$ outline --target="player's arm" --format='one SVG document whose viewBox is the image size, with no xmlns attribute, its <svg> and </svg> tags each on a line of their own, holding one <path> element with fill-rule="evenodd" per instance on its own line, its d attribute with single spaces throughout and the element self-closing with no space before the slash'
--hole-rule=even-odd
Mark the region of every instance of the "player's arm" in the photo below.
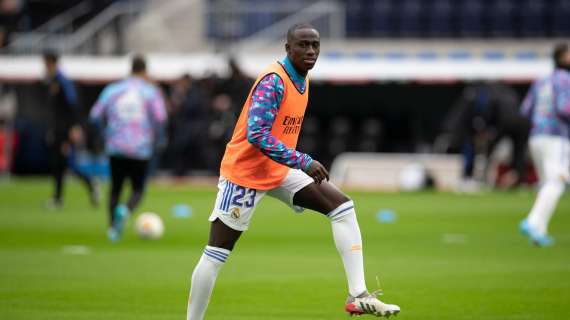
<svg viewBox="0 0 570 320">
<path fill-rule="evenodd" d="M 78 101 L 76 89 L 74 83 L 62 74 L 58 72 L 55 77 L 55 79 L 60 86 L 63 93 L 65 99 L 70 109 L 71 114 L 73 118 L 73 125 L 69 132 L 69 138 L 74 142 L 80 142 L 83 138 L 83 132 L 82 125 L 84 125 L 81 118 L 81 112 L 80 107 Z"/>
<path fill-rule="evenodd" d="M 80 120 L 80 113 L 77 95 L 76 89 L 72 81 L 70 80 L 61 73 L 57 72 L 55 79 L 58 82 L 60 86 L 66 101 L 70 107 L 74 117 L 74 121 L 79 124 Z"/>
<path fill-rule="evenodd" d="M 73 82 L 60 73 L 59 72 L 56 76 L 56 80 L 60 85 L 66 100 L 73 108 L 78 108 L 78 102 L 76 90 L 74 85 Z"/>
<path fill-rule="evenodd" d="M 162 149 L 166 147 L 167 142 L 166 131 L 166 127 L 167 115 L 165 103 L 163 93 L 158 87 L 155 87 L 150 98 L 148 106 L 150 113 L 152 117 L 152 121 L 155 137 L 156 144 L 157 148 Z"/>
<path fill-rule="evenodd" d="M 276 74 L 269 74 L 262 79 L 252 93 L 252 102 L 249 108 L 247 126 L 247 138 L 250 143 L 261 151 L 265 155 L 277 162 L 292 168 L 306 170 L 312 162 L 312 158 L 308 155 L 287 147 L 284 143 L 277 139 L 271 132 L 284 92 L 284 84 L 281 78 Z"/>
<path fill-rule="evenodd" d="M 570 73 L 564 72 L 559 72 L 555 74 L 554 81 L 554 101 L 556 113 L 558 116 L 567 121 L 570 121 Z"/>
<path fill-rule="evenodd" d="M 94 124 L 99 128 L 102 127 L 105 120 L 105 114 L 108 107 L 109 102 L 111 98 L 111 87 L 107 86 L 102 92 L 99 96 L 96 102 L 91 109 L 89 115 L 89 121 Z"/>
<path fill-rule="evenodd" d="M 530 119 L 534 110 L 534 107 L 536 99 L 537 82 L 535 82 L 530 88 L 521 105 L 520 110 L 521 115 L 525 117 L 526 118 Z"/>
<path fill-rule="evenodd" d="M 162 91 L 158 88 L 154 88 L 154 90 L 150 99 L 149 104 L 150 112 L 153 118 L 153 121 L 158 124 L 162 124 L 166 123 L 167 119 L 167 115 L 165 103 L 164 98 Z"/>
</svg>

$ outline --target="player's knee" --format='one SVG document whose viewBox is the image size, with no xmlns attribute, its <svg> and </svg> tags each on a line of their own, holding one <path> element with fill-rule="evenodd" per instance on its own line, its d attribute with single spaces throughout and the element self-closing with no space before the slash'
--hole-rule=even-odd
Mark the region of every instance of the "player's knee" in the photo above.
<svg viewBox="0 0 570 320">
<path fill-rule="evenodd" d="M 543 188 L 553 195 L 554 196 L 559 197 L 564 192 L 565 188 L 565 182 L 561 179 L 562 180 L 557 180 L 553 179 L 553 180 L 548 181 L 544 184 Z"/>
<path fill-rule="evenodd" d="M 235 244 L 241 235 L 241 231 L 237 231 L 232 229 L 224 224 L 220 219 L 216 219 L 216 220 L 212 222 L 212 228 L 210 233 L 210 237 L 208 243 L 209 246 L 221 248 L 229 250 L 233 250 Z"/>
<path fill-rule="evenodd" d="M 342 194 L 336 200 L 335 198 L 335 202 L 333 206 L 335 209 L 341 206 L 346 203 L 351 202 L 352 202 L 352 199 L 347 196 L 348 195 Z"/>
<path fill-rule="evenodd" d="M 355 215 L 354 205 L 353 201 L 349 199 L 349 200 L 344 202 L 337 206 L 331 211 L 327 214 L 327 217 L 331 219 L 331 221 L 336 222 L 344 220 L 346 217 Z"/>
<path fill-rule="evenodd" d="M 235 245 L 235 241 L 231 241 L 226 239 L 213 239 L 208 242 L 208 245 L 214 247 L 226 249 L 230 251 L 232 251 Z"/>
</svg>

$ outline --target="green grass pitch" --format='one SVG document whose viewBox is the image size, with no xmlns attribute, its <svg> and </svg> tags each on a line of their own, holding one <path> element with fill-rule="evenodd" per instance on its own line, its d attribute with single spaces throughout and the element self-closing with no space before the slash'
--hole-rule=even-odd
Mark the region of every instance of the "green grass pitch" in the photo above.
<svg viewBox="0 0 570 320">
<path fill-rule="evenodd" d="M 403 310 L 398 319 L 557 319 L 570 319 L 570 195 L 563 196 L 551 225 L 551 232 L 558 242 L 555 247 L 541 249 L 531 246 L 517 231 L 518 222 L 528 211 L 534 198 L 534 191 L 520 191 L 460 195 L 441 193 L 349 193 L 356 203 L 364 241 L 365 264 L 369 289 L 376 289 L 375 275 L 379 276 L 386 301 L 399 304 Z M 0 182 L 0 319 L 75 319 L 184 319 L 191 274 L 205 244 L 209 226 L 207 219 L 215 198 L 215 188 L 151 185 L 140 211 L 155 211 L 163 217 L 166 229 L 163 239 L 153 242 L 142 241 L 135 236 L 131 219 L 124 240 L 116 245 L 106 240 L 107 215 L 104 204 L 97 210 L 89 207 L 86 192 L 75 182 L 67 184 L 65 208 L 60 211 L 48 211 L 42 207 L 51 190 L 49 180 L 16 179 L 9 182 Z M 343 306 L 347 291 L 342 266 L 332 240 L 329 222 L 316 213 L 295 214 L 284 205 L 267 197 L 258 208 L 249 231 L 244 234 L 220 274 L 206 318 L 210 320 L 233 319 L 289 319 L 294 320 L 347 319 Z M 187 203 L 193 207 L 193 216 L 188 219 L 174 218 L 169 211 L 176 203 Z M 397 221 L 392 224 L 379 224 L 375 214 L 383 207 L 397 212 Z M 74 252 L 70 246 L 84 246 L 86 251 Z"/>
</svg>

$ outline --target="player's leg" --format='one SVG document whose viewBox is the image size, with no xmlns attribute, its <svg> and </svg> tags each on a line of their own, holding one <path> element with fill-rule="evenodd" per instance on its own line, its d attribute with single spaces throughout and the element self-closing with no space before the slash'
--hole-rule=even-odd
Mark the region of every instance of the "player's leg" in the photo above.
<svg viewBox="0 0 570 320">
<path fill-rule="evenodd" d="M 513 154 L 511 162 L 511 166 L 515 171 L 517 178 L 515 182 L 515 187 L 521 185 L 526 179 L 526 169 L 527 165 L 526 158 L 528 142 L 529 134 L 529 126 L 527 122 L 519 120 L 515 125 L 513 129 L 512 135 L 513 147 Z"/>
<path fill-rule="evenodd" d="M 210 217 L 211 225 L 209 240 L 198 263 L 195 268 L 192 275 L 192 282 L 188 304 L 187 315 L 188 320 L 199 320 L 203 319 L 219 272 L 229 256 L 242 232 L 246 230 L 257 204 L 266 192 L 246 188 L 236 185 L 221 177 L 218 187 L 218 193 L 214 209 Z"/>
<path fill-rule="evenodd" d="M 193 272 L 189 299 L 188 303 L 187 316 L 187 320 L 199 320 L 204 319 L 205 314 L 215 283 L 219 272 L 229 256 L 230 253 L 242 232 L 232 229 L 224 224 L 219 218 L 211 223 L 210 236 L 208 244 L 205 248 L 201 257 Z"/>
<path fill-rule="evenodd" d="M 352 315 L 371 314 L 378 316 L 389 316 L 400 312 L 400 308 L 395 305 L 386 304 L 379 300 L 375 295 L 368 292 L 365 281 L 363 259 L 362 243 L 361 234 L 354 207 L 354 203 L 343 193 L 331 183 L 326 181 L 320 184 L 312 183 L 296 193 L 294 197 L 294 204 L 317 211 L 326 215 L 331 221 L 333 236 L 337 249 L 342 259 L 348 283 L 349 293 L 344 309 Z"/>
<path fill-rule="evenodd" d="M 535 166 L 539 169 L 540 187 L 535 201 L 526 221 L 529 224 L 525 230 L 525 220 L 521 226 L 521 230 L 529 235 L 534 243 L 541 246 L 552 245 L 552 239 L 547 236 L 548 232 L 548 224 L 555 210 L 558 201 L 564 190 L 568 177 L 568 143 L 562 139 L 549 137 L 532 138 L 530 145 L 531 153 Z"/>
<path fill-rule="evenodd" d="M 64 175 L 66 168 L 66 158 L 64 152 L 64 146 L 63 141 L 55 141 L 52 146 L 51 154 L 51 158 L 52 174 L 54 185 L 54 192 L 52 198 L 48 204 L 48 208 L 59 208 L 62 204 L 63 191 Z"/>
<path fill-rule="evenodd" d="M 78 167 L 77 163 L 75 147 L 71 145 L 70 149 L 70 153 L 67 157 L 67 161 L 68 165 L 73 173 L 86 187 L 89 193 L 90 200 L 92 207 L 98 207 L 99 203 L 99 194 L 98 189 L 93 178 L 85 173 Z"/>
<path fill-rule="evenodd" d="M 319 184 L 312 183 L 300 190 L 295 194 L 293 202 L 298 206 L 316 211 L 326 215 L 330 219 L 332 228 L 333 236 L 337 249 L 341 256 L 343 261 L 346 274 L 348 280 L 349 292 L 351 296 L 357 296 L 367 291 L 364 274 L 361 234 L 357 220 L 353 202 L 343 193 L 339 190 L 331 183 L 325 181 L 319 185 Z"/>
<path fill-rule="evenodd" d="M 399 307 L 392 305 L 384 304 L 373 295 L 369 294 L 365 282 L 361 234 L 353 203 L 348 196 L 331 183 L 325 181 L 320 184 L 315 184 L 312 179 L 300 170 L 291 170 L 281 187 L 268 193 L 287 203 L 287 190 L 290 195 L 290 205 L 310 209 L 321 213 L 330 219 L 335 244 L 342 259 L 348 283 L 349 295 L 345 309 L 352 314 L 361 314 L 366 313 L 378 315 L 389 315 L 399 312 Z M 368 306 L 364 308 L 361 302 Z"/>
<path fill-rule="evenodd" d="M 220 219 L 217 219 L 211 223 L 210 233 L 209 238 L 208 245 L 212 247 L 221 248 L 229 251 L 233 250 L 234 247 L 237 241 L 243 232 L 231 228 L 224 224 Z"/>
<path fill-rule="evenodd" d="M 117 220 L 122 220 L 125 213 L 119 211 L 125 211 L 120 209 L 119 203 L 123 185 L 126 177 L 125 173 L 128 169 L 124 163 L 124 159 L 111 156 L 109 158 L 111 181 L 111 187 L 109 191 L 109 200 L 108 204 L 110 228 L 108 234 L 110 240 L 115 241 L 119 240 L 122 232 L 122 222 Z"/>
<path fill-rule="evenodd" d="M 127 203 L 127 205 L 129 212 L 133 212 L 137 208 L 141 201 L 144 194 L 146 183 L 147 174 L 149 163 L 149 161 L 143 160 L 139 160 L 129 159 L 130 166 L 129 176 L 131 183 L 131 194 Z"/>
</svg>

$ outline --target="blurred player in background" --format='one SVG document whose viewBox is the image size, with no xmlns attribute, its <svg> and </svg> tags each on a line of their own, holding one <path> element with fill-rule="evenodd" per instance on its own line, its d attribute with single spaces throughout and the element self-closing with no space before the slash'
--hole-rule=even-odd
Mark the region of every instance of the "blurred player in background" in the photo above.
<svg viewBox="0 0 570 320">
<path fill-rule="evenodd" d="M 129 215 L 139 204 L 143 196 L 149 163 L 155 151 L 155 147 L 167 118 L 165 106 L 161 92 L 148 79 L 145 59 L 140 56 L 135 56 L 132 61 L 131 69 L 132 73 L 128 78 L 109 85 L 104 89 L 90 113 L 90 120 L 105 127 L 105 146 L 106 154 L 110 157 L 111 183 L 110 193 L 108 206 L 110 221 L 108 236 L 111 241 L 118 241 L 121 237 L 124 225 Z M 126 205 L 119 204 L 123 183 L 127 178 L 131 181 L 132 192 Z"/>
<path fill-rule="evenodd" d="M 58 67 L 58 62 L 59 58 L 57 54 L 49 52 L 44 54 L 43 59 L 46 72 L 46 77 L 45 79 L 48 91 L 48 105 L 53 116 L 51 123 L 52 125 L 48 135 L 48 143 L 50 146 L 52 172 L 54 180 L 54 193 L 52 198 L 48 202 L 47 206 L 51 209 L 55 209 L 61 207 L 63 203 L 63 192 L 65 171 L 70 167 L 72 171 L 87 187 L 89 191 L 91 202 L 94 206 L 98 206 L 98 194 L 97 189 L 92 179 L 87 175 L 81 172 L 75 164 L 73 155 L 76 145 L 83 140 L 83 131 L 80 124 L 81 114 L 78 102 L 76 90 L 72 81 L 67 78 Z"/>
<path fill-rule="evenodd" d="M 553 245 L 554 241 L 552 237 L 548 236 L 548 224 L 566 184 L 569 180 L 570 134 L 570 49 L 568 44 L 560 44 L 555 47 L 553 55 L 555 69 L 553 73 L 546 78 L 537 80 L 530 89 L 523 103 L 521 112 L 533 122 L 529 142 L 530 153 L 539 177 L 540 188 L 534 204 L 528 216 L 520 224 L 520 229 L 522 233 L 528 236 L 533 243 L 539 246 Z"/>
<path fill-rule="evenodd" d="M 443 128 L 451 137 L 449 143 L 452 148 L 461 150 L 464 162 L 463 175 L 463 181 L 461 187 L 463 191 L 476 190 L 480 182 L 474 179 L 476 154 L 484 154 L 485 164 L 481 179 L 486 181 L 491 165 L 491 156 L 502 139 L 507 138 L 511 140 L 513 148 L 507 181 L 497 180 L 497 186 L 504 187 L 518 187 L 525 179 L 525 158 L 529 127 L 528 121 L 519 114 L 520 99 L 514 89 L 504 84 L 492 81 L 488 82 L 477 83 L 467 86 L 448 115 Z"/>
<path fill-rule="evenodd" d="M 260 74 L 245 103 L 221 163 L 221 174 L 218 186 L 219 190 L 213 211 L 210 217 L 211 228 L 209 241 L 193 273 L 188 308 L 187 319 L 196 320 L 203 319 L 218 274 L 243 231 L 247 230 L 254 211 L 261 198 L 267 194 L 280 200 L 299 212 L 306 208 L 320 212 L 331 221 L 334 240 L 343 262 L 348 282 L 349 295 L 344 308 L 352 315 L 369 314 L 379 316 L 389 316 L 400 311 L 399 306 L 382 303 L 374 294 L 368 292 L 365 282 L 361 236 L 353 202 L 332 184 L 328 182 L 329 174 L 323 165 L 308 155 L 295 150 L 308 101 L 309 87 L 308 72 L 315 64 L 320 51 L 320 39 L 318 31 L 309 24 L 296 24 L 288 30 L 285 48 L 288 55 L 284 59 L 269 66 Z"/>
</svg>

